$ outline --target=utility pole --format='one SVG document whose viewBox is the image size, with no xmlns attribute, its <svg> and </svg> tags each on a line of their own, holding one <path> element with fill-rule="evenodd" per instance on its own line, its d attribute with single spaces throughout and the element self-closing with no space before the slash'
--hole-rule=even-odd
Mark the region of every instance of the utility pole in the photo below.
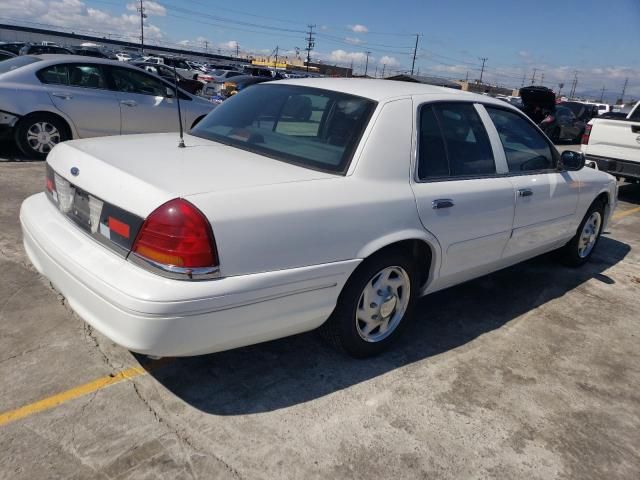
<svg viewBox="0 0 640 480">
<path fill-rule="evenodd" d="M 383 64 L 383 66 L 381 78 L 385 79 L 383 78 L 385 78 L 385 74 L 386 64 Z"/>
<path fill-rule="evenodd" d="M 561 97 L 561 93 L 563 86 L 564 88 L 564 83 L 559 83 L 558 86 L 559 87 L 557 97 L 559 98 Z"/>
<path fill-rule="evenodd" d="M 482 60 L 482 64 L 480 76 L 480 83 L 482 84 L 484 70 L 485 68 L 485 62 L 489 59 L 485 57 L 483 57 L 478 59 Z"/>
<path fill-rule="evenodd" d="M 605 90 L 605 86 L 603 86 L 601 90 L 600 102 L 603 102 L 603 98 Z"/>
<path fill-rule="evenodd" d="M 541 74 L 541 79 L 540 84 L 543 85 L 544 85 L 544 73 Z"/>
<path fill-rule="evenodd" d="M 208 43 L 210 43 L 206 40 L 204 41 L 205 49 L 205 53 L 209 54 L 208 53 Z"/>
<path fill-rule="evenodd" d="M 465 82 L 469 83 L 468 82 L 469 73 L 467 70 L 465 78 Z"/>
<path fill-rule="evenodd" d="M 526 69 L 523 74 L 522 85 L 521 83 L 521 88 L 523 88 L 526 80 Z"/>
<path fill-rule="evenodd" d="M 354 62 L 352 58 L 350 65 L 351 75 L 352 77 L 353 75 Z"/>
<path fill-rule="evenodd" d="M 306 71 L 309 72 L 310 54 L 313 49 L 315 45 L 315 39 L 313 36 L 313 30 L 315 27 L 315 25 L 308 25 L 309 28 L 307 40 L 307 60 Z"/>
<path fill-rule="evenodd" d="M 578 77 L 578 73 L 576 70 L 574 73 L 574 77 L 570 93 L 570 99 L 572 99 L 574 98 L 577 86 L 578 80 L 577 75 Z"/>
<path fill-rule="evenodd" d="M 534 85 L 535 83 L 535 76 L 538 69 L 534 67 L 533 72 L 531 79 L 531 85 Z"/>
<path fill-rule="evenodd" d="M 141 54 L 144 54 L 144 20 L 147 16 L 145 13 L 145 9 L 143 5 L 143 0 L 140 0 L 140 5 L 137 9 L 137 10 L 140 14 L 140 21 L 141 37 L 140 35 L 141 41 L 141 46 L 140 50 Z"/>
<path fill-rule="evenodd" d="M 374 76 L 374 78 L 377 78 L 378 65 L 376 65 Z"/>
<path fill-rule="evenodd" d="M 239 58 L 239 45 L 236 41 L 236 58 Z"/>
<path fill-rule="evenodd" d="M 371 53 L 370 51 L 366 51 L 366 59 L 364 75 L 366 77 L 368 69 L 368 66 L 369 56 Z"/>
<path fill-rule="evenodd" d="M 279 46 L 276 46 L 275 51 L 275 55 L 274 68 L 277 72 L 277 64 L 278 60 Z"/>
<path fill-rule="evenodd" d="M 413 56 L 411 71 L 411 75 L 415 74 L 414 73 L 414 70 L 417 53 L 418 44 L 419 40 L 420 34 L 416 34 L 416 40 L 414 49 Z"/>
<path fill-rule="evenodd" d="M 625 78 L 625 82 L 622 90 L 621 97 L 621 103 L 624 103 L 624 97 L 628 83 L 628 78 Z"/>
</svg>

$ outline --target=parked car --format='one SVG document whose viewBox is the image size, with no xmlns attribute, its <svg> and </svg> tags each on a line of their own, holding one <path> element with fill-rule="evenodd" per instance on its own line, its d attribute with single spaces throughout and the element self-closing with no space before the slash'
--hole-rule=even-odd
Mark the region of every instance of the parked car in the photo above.
<svg viewBox="0 0 640 480">
<path fill-rule="evenodd" d="M 259 77 L 264 77 L 272 79 L 273 78 L 273 74 L 271 70 L 267 68 L 260 67 L 248 65 L 243 68 L 244 74 Z"/>
<path fill-rule="evenodd" d="M 13 53 L 9 51 L 3 50 L 0 49 L 0 61 L 15 57 L 17 56 Z M 1 48 L 1 44 L 0 46 Z"/>
<path fill-rule="evenodd" d="M 640 182 L 640 101 L 627 112 L 609 113 L 592 119 L 586 127 L 582 140 L 582 151 L 588 160 L 595 162 L 600 170 L 606 171 L 620 179 L 624 178 L 628 181 Z"/>
<path fill-rule="evenodd" d="M 75 55 L 79 55 L 84 56 L 107 59 L 118 60 L 118 57 L 115 55 L 101 50 L 101 49 L 93 47 L 75 47 L 71 49 Z"/>
<path fill-rule="evenodd" d="M 207 73 L 202 73 L 198 75 L 198 80 L 205 83 L 223 83 L 230 78 L 245 74 L 239 71 L 227 70 L 223 70 L 219 69 L 217 70 L 212 70 Z"/>
<path fill-rule="evenodd" d="M 20 49 L 19 55 L 31 55 L 54 54 L 60 54 L 73 55 L 74 53 L 72 50 L 62 47 L 55 45 L 31 44 L 27 44 Z"/>
<path fill-rule="evenodd" d="M 589 105 L 593 105 L 595 106 L 598 113 L 596 114 L 601 115 L 609 112 L 612 110 L 611 105 L 603 103 L 591 102 L 585 102 Z"/>
<path fill-rule="evenodd" d="M 578 119 L 571 109 L 556 103 L 555 95 L 553 91 L 543 86 L 532 86 L 519 89 L 523 105 L 523 110 L 545 133 L 554 142 L 566 141 L 579 142 L 587 122 Z"/>
<path fill-rule="evenodd" d="M 128 61 L 132 60 L 132 56 L 129 53 L 125 52 L 116 52 L 115 55 L 118 61 Z"/>
<path fill-rule="evenodd" d="M 573 101 L 563 101 L 558 104 L 559 105 L 570 109 L 576 117 L 578 119 L 581 121 L 586 122 L 599 115 L 598 107 L 594 104 L 590 104 L 581 102 Z"/>
<path fill-rule="evenodd" d="M 0 45 L 0 49 L 7 51 L 16 55 L 20 55 L 20 50 L 25 46 L 25 42 L 5 42 L 1 44 Z"/>
<path fill-rule="evenodd" d="M 246 89 L 220 105 L 185 137 L 186 148 L 178 148 L 175 134 L 81 140 L 57 145 L 47 159 L 47 191 L 24 200 L 20 215 L 26 251 L 34 266 L 54 284 L 83 319 L 117 343 L 139 353 L 161 356 L 195 355 L 243 346 L 320 328 L 329 341 L 357 357 L 373 355 L 388 347 L 406 323 L 417 298 L 559 248 L 564 262 L 577 267 L 589 259 L 616 204 L 616 180 L 606 173 L 585 167 L 581 152 L 558 152 L 546 136 L 517 109 L 492 98 L 420 84 L 366 79 L 304 79 L 265 83 Z"/>
<path fill-rule="evenodd" d="M 203 73 L 202 71 L 196 68 L 192 68 L 185 60 L 178 57 L 163 56 L 159 58 L 163 61 L 159 62 L 170 67 L 175 67 L 178 72 L 182 74 L 186 78 L 197 80 L 199 74 Z"/>
<path fill-rule="evenodd" d="M 29 157 L 44 158 L 55 145 L 69 139 L 121 134 L 178 131 L 178 124 L 174 84 L 125 63 L 103 59 L 66 55 L 33 56 L 29 55 L 6 60 L 0 63 L 0 129 L 11 132 L 19 148 Z M 186 128 L 190 128 L 214 108 L 211 103 L 179 89 L 183 122 Z"/>
<path fill-rule="evenodd" d="M 213 97 L 219 95 L 225 98 L 232 96 L 250 86 L 260 83 L 266 82 L 271 80 L 270 78 L 245 75 L 235 76 L 223 83 L 210 83 L 206 85 L 203 90 L 202 95 L 207 98 Z"/>
<path fill-rule="evenodd" d="M 130 62 L 130 64 L 142 69 L 146 71 L 159 76 L 171 83 L 175 82 L 173 69 L 163 64 L 158 64 L 142 62 Z M 202 93 L 203 85 L 200 81 L 186 78 L 176 71 L 175 74 L 177 78 L 178 87 L 194 95 Z"/>
</svg>

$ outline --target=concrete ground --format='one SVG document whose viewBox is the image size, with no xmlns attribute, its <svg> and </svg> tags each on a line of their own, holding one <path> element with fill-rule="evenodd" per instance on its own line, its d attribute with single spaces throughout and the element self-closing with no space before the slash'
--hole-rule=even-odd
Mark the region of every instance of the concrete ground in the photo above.
<svg viewBox="0 0 640 480">
<path fill-rule="evenodd" d="M 581 269 L 564 268 L 547 255 L 422 299 L 414 320 L 394 350 L 372 360 L 356 361 L 335 352 L 312 333 L 213 355 L 154 364 L 115 345 L 86 326 L 26 260 L 17 217 L 22 199 L 43 189 L 44 163 L 6 160 L 0 164 L 0 479 L 68 478 L 159 479 L 206 478 L 322 479 L 329 478 L 420 478 L 637 479 L 640 474 L 640 268 L 640 212 L 632 213 L 640 204 L 640 185 L 621 185 L 619 212 L 590 262 Z M 20 160 L 8 145 L 0 143 L 0 157 Z M 12 420 L 5 414 L 22 407 L 22 418 Z"/>
</svg>

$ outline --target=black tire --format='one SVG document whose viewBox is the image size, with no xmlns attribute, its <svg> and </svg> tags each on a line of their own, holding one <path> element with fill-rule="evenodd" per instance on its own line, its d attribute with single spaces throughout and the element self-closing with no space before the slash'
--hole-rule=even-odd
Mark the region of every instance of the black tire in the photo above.
<svg viewBox="0 0 640 480">
<path fill-rule="evenodd" d="M 574 237 L 563 247 L 558 252 L 560 261 L 564 264 L 571 267 L 578 267 L 583 265 L 588 261 L 596 247 L 601 235 L 604 221 L 605 204 L 600 200 L 596 200 L 590 207 L 578 228 Z M 600 219 L 596 235 L 595 242 L 586 255 L 580 255 L 580 244 L 581 238 L 585 225 L 595 212 L 599 213 Z"/>
<path fill-rule="evenodd" d="M 25 156 L 36 159 L 44 160 L 52 147 L 70 138 L 68 125 L 61 119 L 53 114 L 41 113 L 36 113 L 23 117 L 16 126 L 14 136 L 16 144 Z M 45 131 L 50 127 L 54 128 L 48 131 L 49 136 L 50 141 L 46 146 L 39 142 L 36 143 L 30 135 L 39 128 L 38 126 L 46 125 Z"/>
<path fill-rule="evenodd" d="M 411 257 L 399 249 L 397 250 L 384 250 L 366 259 L 355 271 L 345 285 L 338 299 L 336 307 L 330 317 L 319 329 L 320 334 L 335 347 L 356 358 L 364 358 L 376 355 L 387 349 L 398 336 L 407 324 L 410 317 L 418 295 L 418 277 Z M 407 274 L 410 284 L 408 302 L 402 316 L 397 320 L 393 329 L 389 326 L 390 333 L 384 338 L 377 341 L 366 341 L 361 336 L 356 318 L 356 314 L 365 286 L 376 277 L 378 273 L 389 267 L 399 267 Z M 390 316 L 394 317 L 397 305 Z"/>
</svg>

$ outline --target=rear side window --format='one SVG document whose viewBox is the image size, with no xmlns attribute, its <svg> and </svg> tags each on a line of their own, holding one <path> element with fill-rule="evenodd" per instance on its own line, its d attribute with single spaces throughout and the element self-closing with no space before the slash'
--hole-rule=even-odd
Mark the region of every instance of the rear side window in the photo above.
<svg viewBox="0 0 640 480">
<path fill-rule="evenodd" d="M 41 82 L 47 84 L 67 85 L 77 87 L 102 89 L 106 89 L 106 82 L 102 71 L 97 65 L 77 64 L 65 64 L 61 65 L 53 65 L 39 71 L 37 75 Z"/>
<path fill-rule="evenodd" d="M 420 113 L 420 129 L 418 171 L 418 178 L 422 180 L 437 179 L 456 177 L 473 177 L 497 174 L 490 142 L 483 124 L 473 105 L 469 103 L 439 103 L 422 107 Z"/>
<path fill-rule="evenodd" d="M 485 107 L 497 130 L 504 149 L 510 173 L 520 173 L 545 170 L 555 168 L 555 161 L 549 144 L 541 133 L 519 114 L 509 111 L 487 106 Z"/>
</svg>

